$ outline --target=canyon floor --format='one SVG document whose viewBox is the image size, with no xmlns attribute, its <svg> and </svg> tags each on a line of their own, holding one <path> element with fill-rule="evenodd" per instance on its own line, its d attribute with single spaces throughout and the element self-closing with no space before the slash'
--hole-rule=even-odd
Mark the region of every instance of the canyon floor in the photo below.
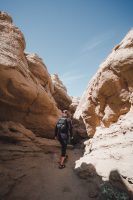
<svg viewBox="0 0 133 200">
<path fill-rule="evenodd" d="M 79 179 L 73 170 L 75 164 L 75 160 L 79 159 L 82 154 L 81 149 L 68 149 L 68 154 L 69 158 L 66 164 L 66 168 L 62 169 L 58 169 L 58 162 L 60 153 L 60 149 L 56 147 L 50 147 L 46 149 L 39 151 L 33 150 L 33 151 L 26 149 L 28 147 L 24 146 L 23 150 L 16 147 L 16 145 L 10 147 L 8 144 L 7 148 L 8 146 L 7 150 L 5 144 L 4 149 L 0 148 L 0 153 L 4 152 L 4 153 L 0 162 L 0 200 L 31 200 L 29 199 L 36 200 L 56 200 L 56 199 L 60 200 L 64 199 L 65 200 L 79 200 L 84 199 L 84 200 L 88 199 L 88 188 L 85 180 Z"/>
<path fill-rule="evenodd" d="M 76 146 L 68 145 L 67 153 L 69 158 L 66 164 L 66 168 L 62 169 L 58 169 L 58 163 L 60 155 L 60 145 L 58 141 L 44 138 L 36 137 L 30 130 L 26 129 L 20 124 L 16 124 L 12 122 L 4 122 L 0 124 L 0 200 L 69 200 L 113 200 L 132 200 L 133 198 L 132 194 L 128 192 L 127 187 L 121 179 L 120 175 L 116 172 L 112 172 L 113 181 L 112 179 L 110 180 L 116 183 L 112 185 L 116 186 L 116 188 L 111 185 L 109 181 L 103 181 L 101 176 L 98 175 L 94 166 L 83 163 L 80 168 L 74 170 L 75 165 L 75 161 L 81 158 L 84 152 L 82 142 Z"/>
</svg>

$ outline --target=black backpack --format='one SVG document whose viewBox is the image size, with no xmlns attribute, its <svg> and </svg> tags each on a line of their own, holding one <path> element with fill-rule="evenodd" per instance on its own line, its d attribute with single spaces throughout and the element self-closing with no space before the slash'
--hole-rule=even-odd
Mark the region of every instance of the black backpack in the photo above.
<svg viewBox="0 0 133 200">
<path fill-rule="evenodd" d="M 68 129 L 68 123 L 66 118 L 60 118 L 57 123 L 58 133 L 58 134 L 62 133 L 66 133 L 67 135 Z"/>
</svg>

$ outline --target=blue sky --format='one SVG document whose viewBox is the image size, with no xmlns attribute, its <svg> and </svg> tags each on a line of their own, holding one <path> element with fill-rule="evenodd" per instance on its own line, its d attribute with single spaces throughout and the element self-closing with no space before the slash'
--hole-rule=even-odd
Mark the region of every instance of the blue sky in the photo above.
<svg viewBox="0 0 133 200">
<path fill-rule="evenodd" d="M 9 13 L 13 18 L 15 25 L 19 27 L 25 36 L 26 44 L 26 52 L 35 52 L 42 58 L 47 67 L 50 74 L 57 73 L 67 87 L 69 96 L 81 96 L 86 88 L 91 78 L 96 72 L 99 66 L 108 55 L 114 46 L 120 42 L 128 31 L 133 27 L 133 0 L 21 0 L 0 0 L 0 9 Z"/>
</svg>

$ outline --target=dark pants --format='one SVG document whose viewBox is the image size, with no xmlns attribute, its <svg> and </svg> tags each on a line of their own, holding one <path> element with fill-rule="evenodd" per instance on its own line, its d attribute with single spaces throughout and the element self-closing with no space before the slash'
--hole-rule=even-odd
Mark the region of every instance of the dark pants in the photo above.
<svg viewBox="0 0 133 200">
<path fill-rule="evenodd" d="M 59 141 L 61 145 L 61 156 L 64 157 L 66 156 L 66 152 L 68 140 L 68 136 L 66 134 L 66 137 L 63 137 L 61 134 L 58 138 Z"/>
</svg>

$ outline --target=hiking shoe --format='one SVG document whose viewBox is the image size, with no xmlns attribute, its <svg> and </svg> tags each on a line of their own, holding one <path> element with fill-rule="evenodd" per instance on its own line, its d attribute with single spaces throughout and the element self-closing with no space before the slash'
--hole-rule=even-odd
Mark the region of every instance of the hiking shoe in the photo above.
<svg viewBox="0 0 133 200">
<path fill-rule="evenodd" d="M 62 166 L 60 163 L 59 168 L 60 169 L 66 168 L 65 167 L 64 163 Z"/>
</svg>

